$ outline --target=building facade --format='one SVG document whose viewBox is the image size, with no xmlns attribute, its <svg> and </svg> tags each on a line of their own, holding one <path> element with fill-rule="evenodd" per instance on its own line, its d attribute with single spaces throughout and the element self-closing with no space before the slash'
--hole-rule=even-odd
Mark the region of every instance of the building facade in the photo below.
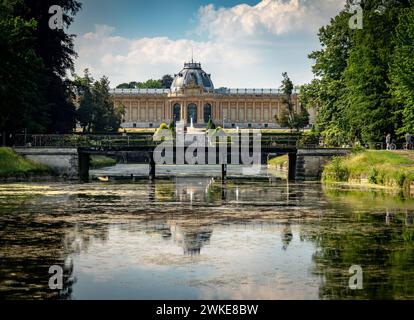
<svg viewBox="0 0 414 320">
<path fill-rule="evenodd" d="M 184 69 L 174 76 L 174 80 L 170 89 L 113 89 L 112 93 L 116 107 L 124 107 L 126 112 L 122 126 L 124 128 L 145 128 L 158 127 L 162 123 L 168 124 L 174 120 L 183 122 L 187 125 L 193 123 L 195 127 L 204 127 L 210 119 L 217 125 L 227 128 L 253 128 L 257 129 L 272 128 L 279 128 L 274 118 L 285 108 L 283 101 L 284 96 L 279 89 L 231 89 L 225 88 L 215 89 L 210 75 L 203 70 L 200 63 L 184 63 Z M 291 98 L 297 112 L 300 107 L 296 91 Z"/>
</svg>

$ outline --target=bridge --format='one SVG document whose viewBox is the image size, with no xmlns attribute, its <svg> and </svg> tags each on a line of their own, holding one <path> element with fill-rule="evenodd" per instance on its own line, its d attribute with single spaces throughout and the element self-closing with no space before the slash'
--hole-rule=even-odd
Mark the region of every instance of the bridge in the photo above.
<svg viewBox="0 0 414 320">
<path fill-rule="evenodd" d="M 118 163 L 139 164 L 149 164 L 148 178 L 152 180 L 156 178 L 157 158 L 167 158 L 166 163 L 170 165 L 215 164 L 221 166 L 222 180 L 226 180 L 228 164 L 244 164 L 243 156 L 250 156 L 254 164 L 258 164 L 254 158 L 254 142 L 252 138 L 247 145 L 242 145 L 239 138 L 236 148 L 233 141 L 229 140 L 225 145 L 213 144 L 208 144 L 195 148 L 191 144 L 177 145 L 174 141 L 161 151 L 157 148 L 161 142 L 152 140 L 152 136 L 133 137 L 128 135 L 114 136 L 101 135 L 97 136 L 31 136 L 28 144 L 27 139 L 23 145 L 13 147 L 17 153 L 37 162 L 45 164 L 51 167 L 61 176 L 71 179 L 79 179 L 84 182 L 89 181 L 90 155 L 104 155 L 117 159 Z M 287 154 L 289 158 L 289 169 L 288 176 L 289 180 L 319 180 L 324 166 L 332 157 L 345 155 L 349 153 L 350 149 L 342 149 L 322 148 L 316 145 L 298 145 L 298 139 L 273 137 L 260 142 L 260 164 L 266 164 L 270 158 Z M 205 160 L 195 162 L 182 155 L 191 154 L 195 158 Z M 166 156 L 168 152 L 170 156 Z"/>
</svg>

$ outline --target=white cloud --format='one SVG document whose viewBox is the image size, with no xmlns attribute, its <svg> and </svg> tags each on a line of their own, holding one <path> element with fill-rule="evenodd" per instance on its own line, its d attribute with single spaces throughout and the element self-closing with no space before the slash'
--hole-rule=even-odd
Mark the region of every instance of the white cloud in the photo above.
<svg viewBox="0 0 414 320">
<path fill-rule="evenodd" d="M 221 8 L 217 9 L 211 4 L 200 8 L 199 13 L 200 24 L 199 31 L 207 31 L 211 38 L 237 39 L 248 36 L 255 37 L 265 34 L 279 35 L 294 32 L 298 32 L 315 33 L 320 26 L 328 22 L 330 17 L 334 16 L 345 4 L 345 0 L 263 0 L 255 6 L 251 6 L 246 4 L 242 4 L 229 8 Z"/>
<path fill-rule="evenodd" d="M 150 78 L 159 78 L 165 74 L 179 73 L 183 63 L 191 58 L 192 47 L 197 61 L 201 61 L 206 71 L 211 74 L 216 87 L 224 86 L 233 87 L 278 87 L 282 71 L 288 71 L 296 83 L 304 83 L 311 79 L 310 61 L 306 58 L 309 51 L 315 49 L 317 29 L 324 24 L 342 8 L 345 0 L 263 0 L 256 7 L 243 4 L 228 8 L 216 8 L 212 5 L 201 7 L 198 13 L 199 25 L 197 31 L 207 35 L 206 40 L 198 41 L 187 39 L 174 40 L 164 37 L 131 39 L 115 36 L 115 28 L 104 25 L 97 25 L 94 32 L 90 32 L 78 37 L 75 44 L 79 57 L 76 63 L 76 71 L 80 73 L 88 67 L 96 78 L 106 74 L 114 86 L 120 83 L 130 81 L 143 81 Z"/>
</svg>

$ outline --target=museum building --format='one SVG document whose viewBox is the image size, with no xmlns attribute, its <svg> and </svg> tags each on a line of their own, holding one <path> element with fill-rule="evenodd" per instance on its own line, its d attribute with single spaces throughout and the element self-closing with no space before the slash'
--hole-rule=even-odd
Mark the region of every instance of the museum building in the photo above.
<svg viewBox="0 0 414 320">
<path fill-rule="evenodd" d="M 124 105 L 125 113 L 122 128 L 152 128 L 159 127 L 162 122 L 168 124 L 173 121 L 182 121 L 186 125 L 193 123 L 195 127 L 205 127 L 210 118 L 217 125 L 227 128 L 253 128 L 257 129 L 272 128 L 279 128 L 274 118 L 285 108 L 283 101 L 284 96 L 280 89 L 233 89 L 223 88 L 215 89 L 210 75 L 203 70 L 200 63 L 191 62 L 184 64 L 184 68 L 175 76 L 170 89 L 115 89 L 111 90 L 116 108 Z M 297 91 L 291 97 L 296 110 L 300 108 Z"/>
</svg>

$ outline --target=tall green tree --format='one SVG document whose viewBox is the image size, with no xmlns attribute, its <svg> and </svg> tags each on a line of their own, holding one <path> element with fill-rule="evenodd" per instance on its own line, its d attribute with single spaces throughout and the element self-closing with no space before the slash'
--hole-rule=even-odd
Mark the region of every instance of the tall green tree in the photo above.
<svg viewBox="0 0 414 320">
<path fill-rule="evenodd" d="M 283 78 L 281 88 L 284 94 L 283 103 L 285 106 L 280 115 L 276 115 L 275 119 L 278 124 L 283 127 L 287 127 L 298 131 L 306 126 L 309 122 L 309 114 L 302 104 L 298 113 L 296 110 L 292 100 L 292 96 L 294 88 L 293 83 L 286 72 L 282 74 Z"/>
<path fill-rule="evenodd" d="M 74 59 L 77 55 L 75 51 L 73 43 L 75 36 L 67 33 L 67 30 L 74 20 L 74 17 L 81 8 L 80 2 L 73 0 L 45 0 L 41 1 L 31 0 L 23 0 L 16 6 L 15 13 L 24 17 L 38 21 L 38 27 L 35 31 L 35 36 L 37 40 L 35 49 L 38 55 L 42 60 L 44 67 L 39 85 L 41 94 L 44 101 L 40 108 L 46 110 L 46 116 L 50 119 L 45 124 L 46 132 L 53 133 L 62 133 L 71 132 L 75 126 L 75 107 L 72 101 L 71 89 L 70 83 L 66 77 L 68 71 L 74 71 Z M 63 29 L 50 29 L 49 24 L 50 17 L 49 8 L 54 5 L 59 5 L 63 11 Z"/>
<path fill-rule="evenodd" d="M 163 88 L 168 89 L 170 89 L 174 79 L 171 75 L 167 74 L 162 77 L 161 81 Z"/>
<path fill-rule="evenodd" d="M 37 27 L 37 23 L 34 19 L 26 20 L 20 17 L 14 17 L 12 13 L 13 4 L 6 1 L 0 3 L 0 110 L 0 131 L 4 139 L 7 132 L 20 132 L 24 129 L 29 130 L 45 130 L 41 122 L 36 121 L 38 109 L 36 108 L 40 101 L 38 93 L 39 72 L 43 67 L 42 61 L 36 52 L 34 48 L 36 40 L 32 33 Z"/>
<path fill-rule="evenodd" d="M 400 16 L 399 23 L 396 30 L 395 39 L 395 43 L 396 47 L 392 58 L 391 67 L 392 91 L 393 95 L 401 106 L 401 108 L 396 111 L 397 116 L 402 118 L 402 126 L 398 131 L 399 134 L 404 134 L 407 132 L 414 132 L 414 4 L 411 8 L 407 8 Z"/>
<path fill-rule="evenodd" d="M 399 105 L 395 101 L 390 90 L 391 83 L 390 76 L 390 62 L 394 52 L 395 44 L 393 40 L 399 16 L 411 3 L 407 0 L 394 0 L 384 1 L 380 0 L 360 1 L 348 0 L 344 10 L 335 17 L 328 26 L 321 28 L 319 35 L 322 49 L 312 53 L 308 56 L 315 61 L 313 69 L 315 80 L 302 88 L 301 99 L 304 103 L 318 105 L 318 114 L 316 128 L 328 145 L 339 145 L 358 141 L 365 143 L 382 141 L 388 132 L 394 133 L 400 125 L 398 114 Z M 350 29 L 349 20 L 352 15 L 349 11 L 350 5 L 360 4 L 363 10 L 363 29 Z"/>
<path fill-rule="evenodd" d="M 117 132 L 122 121 L 122 118 L 125 112 L 123 108 L 115 108 L 113 100 L 110 92 L 109 79 L 103 76 L 99 81 L 94 81 L 88 70 L 85 70 L 83 78 L 77 76 L 74 82 L 78 96 L 79 104 L 77 111 L 79 122 L 85 133 L 98 133 Z"/>
<path fill-rule="evenodd" d="M 73 97 L 70 90 L 71 85 L 66 76 L 68 71 L 73 70 L 73 59 L 76 55 L 73 46 L 74 35 L 69 35 L 66 31 L 73 21 L 73 17 L 81 7 L 79 2 L 72 0 L 46 0 L 42 1 L 28 0 L 3 0 L 0 4 L 1 33 L 3 58 L 1 62 L 6 67 L 2 70 L 2 90 L 22 97 L 17 97 L 12 100 L 3 100 L 7 107 L 15 111 L 14 118 L 23 117 L 22 121 L 15 121 L 7 120 L 9 123 L 5 129 L 12 132 L 19 132 L 23 129 L 34 132 L 64 133 L 72 131 L 75 125 L 75 107 L 72 101 Z M 48 22 L 52 16 L 49 12 L 49 8 L 54 5 L 59 5 L 63 11 L 63 29 L 51 29 Z M 23 116 L 19 110 L 29 108 L 34 112 L 26 111 Z M 14 76 L 12 80 L 3 80 L 7 78 L 7 74 Z M 15 65 L 14 72 L 5 71 Z M 16 45 L 17 40 L 20 39 L 21 43 Z M 24 73 L 27 80 L 22 80 Z M 25 86 L 29 81 L 32 85 Z M 15 63 L 19 60 L 19 65 Z"/>
</svg>

